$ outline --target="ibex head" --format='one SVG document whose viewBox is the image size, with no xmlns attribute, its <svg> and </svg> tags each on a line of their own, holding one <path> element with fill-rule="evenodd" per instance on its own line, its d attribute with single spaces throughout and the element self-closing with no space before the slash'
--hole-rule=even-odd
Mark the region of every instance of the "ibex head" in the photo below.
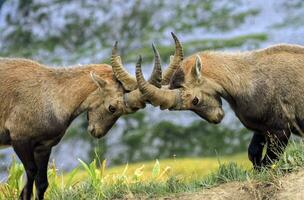
<svg viewBox="0 0 304 200">
<path fill-rule="evenodd" d="M 95 91 L 95 95 L 91 95 L 92 101 L 91 99 L 90 107 L 88 111 L 88 119 L 89 123 L 88 130 L 94 137 L 100 137 L 106 134 L 108 131 L 114 124 L 120 116 L 136 112 L 136 111 L 145 107 L 147 99 L 143 96 L 139 90 L 136 78 L 130 75 L 125 69 L 122 64 L 121 58 L 117 54 L 117 41 L 113 47 L 111 59 L 112 71 L 113 73 L 110 79 L 104 79 L 99 76 L 94 72 L 91 72 L 91 77 L 99 89 Z M 161 70 L 159 65 L 155 65 L 153 72 L 149 81 L 149 83 L 156 87 L 161 87 Z M 140 56 L 135 66 L 140 67 L 141 65 L 142 59 Z"/>
<path fill-rule="evenodd" d="M 146 98 L 155 106 L 160 106 L 161 109 L 178 110 L 191 110 L 208 121 L 214 123 L 219 123 L 224 116 L 221 99 L 217 91 L 218 84 L 204 76 L 203 70 L 204 66 L 200 55 L 191 56 L 183 60 L 183 54 L 182 47 L 176 36 L 172 34 L 175 41 L 176 50 L 173 59 L 171 59 L 170 65 L 164 74 L 162 83 L 168 86 L 163 86 L 162 88 L 158 88 L 149 83 L 144 78 L 140 66 L 137 66 L 136 71 L 136 76 L 138 83 L 139 89 Z M 154 51 L 158 54 L 157 50 Z"/>
</svg>

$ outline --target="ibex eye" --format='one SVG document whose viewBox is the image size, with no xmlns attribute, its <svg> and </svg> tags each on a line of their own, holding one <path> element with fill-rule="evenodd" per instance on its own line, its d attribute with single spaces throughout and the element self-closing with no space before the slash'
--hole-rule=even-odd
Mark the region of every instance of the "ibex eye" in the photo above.
<svg viewBox="0 0 304 200">
<path fill-rule="evenodd" d="M 199 101 L 199 100 L 196 96 L 192 101 L 193 106 L 194 105 L 197 105 Z"/>
<path fill-rule="evenodd" d="M 116 108 L 114 106 L 110 105 L 108 108 L 111 113 L 115 113 L 116 112 Z"/>
</svg>

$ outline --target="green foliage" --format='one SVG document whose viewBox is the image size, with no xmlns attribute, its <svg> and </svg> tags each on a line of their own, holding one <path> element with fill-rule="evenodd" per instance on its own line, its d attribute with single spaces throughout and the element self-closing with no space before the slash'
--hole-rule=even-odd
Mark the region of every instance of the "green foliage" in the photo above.
<svg viewBox="0 0 304 200">
<path fill-rule="evenodd" d="M 58 191 L 60 187 L 57 182 L 56 179 L 57 181 L 58 176 L 56 167 L 55 162 L 54 160 L 53 160 L 51 165 L 48 170 L 47 175 L 48 173 L 48 178 L 49 186 L 53 189 L 51 190 L 55 190 Z"/>
<path fill-rule="evenodd" d="M 125 124 L 122 136 L 120 139 L 120 143 L 124 146 L 124 152 L 118 154 L 117 157 L 111 158 L 114 163 L 127 162 L 132 162 L 133 158 L 140 157 L 146 157 L 147 155 L 143 152 L 134 152 L 134 149 L 144 149 L 146 144 L 145 144 L 148 128 L 148 124 L 146 120 L 145 112 L 141 111 L 140 111 L 130 115 L 123 117 L 123 119 Z"/>
<path fill-rule="evenodd" d="M 127 164 L 125 168 L 121 174 L 113 175 L 111 178 L 111 183 L 108 182 L 109 176 L 104 176 L 105 164 L 105 160 L 99 169 L 97 165 L 95 160 L 88 164 L 80 160 L 79 159 L 80 165 L 84 168 L 88 178 L 86 182 L 79 184 L 75 185 L 71 185 L 63 184 L 60 188 L 56 188 L 50 187 L 49 193 L 48 193 L 51 199 L 109 199 L 122 198 L 125 196 L 132 195 L 133 192 L 141 194 L 145 193 L 150 195 L 157 190 L 164 190 L 163 185 L 156 181 L 166 172 L 166 169 L 162 171 L 160 169 L 160 164 L 157 160 L 151 172 L 152 181 L 145 184 L 145 182 L 143 185 L 141 177 L 143 175 L 138 172 L 142 170 L 142 167 L 135 170 L 134 175 L 128 176 L 127 174 L 128 166 Z M 166 191 L 162 191 L 162 193 L 166 193 Z M 170 180 L 171 184 L 172 186 L 172 180 Z"/>
<path fill-rule="evenodd" d="M 171 174 L 166 180 L 162 179 L 162 174 L 167 173 L 167 170 L 160 167 L 161 162 L 156 161 L 150 172 L 148 180 L 143 181 L 143 167 L 140 167 L 134 171 L 134 174 L 127 173 L 129 167 L 126 165 L 125 169 L 120 174 L 105 175 L 105 160 L 99 167 L 96 160 L 88 164 L 80 160 L 80 162 L 87 175 L 87 181 L 71 183 L 76 172 L 74 170 L 65 180 L 60 181 L 60 184 L 54 181 L 59 178 L 56 172 L 56 165 L 52 164 L 48 174 L 50 185 L 46 195 L 47 199 L 60 199 L 64 200 L 75 199 L 107 199 L 130 198 L 156 198 L 161 196 L 184 192 L 193 192 L 198 191 L 204 188 L 208 188 L 216 186 L 220 184 L 235 181 L 250 181 L 248 182 L 256 181 L 267 184 L 276 184 L 281 176 L 299 169 L 303 169 L 304 163 L 304 154 L 303 141 L 298 142 L 292 142 L 288 147 L 285 153 L 278 162 L 273 165 L 270 169 L 263 169 L 260 171 L 247 170 L 233 162 L 222 164 L 219 159 L 220 164 L 218 169 L 204 177 L 198 177 L 190 180 L 178 175 Z M 23 170 L 20 164 L 13 162 L 9 170 L 9 181 L 5 184 L 0 186 L 0 199 L 16 199 L 20 191 L 21 182 L 19 182 Z"/>
<path fill-rule="evenodd" d="M 274 165 L 272 167 L 280 170 L 281 171 L 289 171 L 296 170 L 299 168 L 303 167 L 304 163 L 304 153 L 303 155 L 304 149 L 304 144 L 303 140 L 299 141 L 293 141 L 289 146 L 286 152 L 285 150 L 280 160 Z"/>
<path fill-rule="evenodd" d="M 225 39 L 212 39 L 194 40 L 190 41 L 182 42 L 184 51 L 186 55 L 200 51 L 209 50 L 213 50 L 225 48 L 230 48 L 242 46 L 249 43 L 252 47 L 256 48 L 262 42 L 267 40 L 268 38 L 267 34 L 261 33 L 259 34 L 253 34 L 243 35 L 231 38 Z M 126 62 L 131 62 L 135 60 L 140 53 L 144 56 L 143 62 L 151 62 L 154 57 L 153 53 L 150 47 L 147 47 L 140 48 L 137 50 L 131 51 L 127 54 L 126 58 Z M 169 57 L 174 54 L 174 48 L 173 44 L 168 46 L 160 45 L 156 45 L 159 51 L 161 56 L 168 61 Z"/>
<path fill-rule="evenodd" d="M 156 162 L 152 170 L 152 178 L 154 178 L 154 179 L 159 176 L 160 172 L 160 165 L 158 160 L 156 160 Z"/>
<path fill-rule="evenodd" d="M 205 1 L 193 0 L 195 1 L 166 1 L 158 0 L 154 1 L 142 0 L 135 0 L 131 1 L 127 4 L 105 0 L 101 2 L 76 0 L 72 2 L 65 0 L 37 2 L 33 1 L 23 1 L 19 0 L 19 5 L 16 9 L 4 16 L 7 26 L 10 31 L 5 31 L 0 39 L 3 43 L 1 47 L 1 56 L 7 56 L 11 55 L 25 57 L 33 57 L 38 58 L 42 55 L 48 55 L 41 57 L 44 61 L 60 63 L 68 60 L 73 62 L 89 57 L 96 62 L 108 57 L 110 49 L 116 39 L 120 42 L 121 55 L 129 61 L 133 61 L 133 55 L 129 58 L 130 49 L 138 49 L 143 46 L 150 46 L 151 42 L 163 43 L 164 37 L 169 39 L 168 31 L 174 31 L 180 34 L 186 35 L 196 30 L 215 32 L 224 32 L 237 28 L 244 23 L 247 18 L 255 15 L 260 12 L 254 8 L 243 9 L 239 12 L 236 8 L 244 3 L 237 0 L 223 2 L 219 0 L 213 1 L 209 0 Z M 223 46 L 221 39 L 217 45 L 215 40 L 211 40 L 211 45 L 204 46 L 205 42 L 201 42 L 201 48 L 210 48 L 214 42 L 216 46 Z M 61 50 L 54 56 L 49 56 L 49 52 L 53 54 L 59 49 Z M 71 7 L 79 7 L 82 11 L 75 9 L 68 9 Z M 6 1 L 5 4 L 10 4 L 10 1 Z M 62 52 L 69 55 L 68 58 Z M 99 56 L 102 51 L 103 55 Z"/>
<path fill-rule="evenodd" d="M 73 184 L 73 180 L 79 170 L 79 168 L 78 167 L 74 168 L 71 172 L 68 173 L 66 184 L 65 182 L 65 187 L 67 188 L 71 188 Z"/>
<path fill-rule="evenodd" d="M 70 142 L 74 140 L 80 139 L 89 143 L 91 148 L 90 149 L 88 153 L 88 161 L 92 160 L 93 158 L 98 157 L 100 161 L 101 160 L 105 159 L 104 156 L 107 151 L 107 147 L 106 140 L 105 138 L 97 139 L 90 135 L 87 130 L 88 124 L 88 122 L 86 118 L 86 112 L 78 117 L 68 129 L 66 134 L 64 136 L 62 141 L 66 141 Z M 114 126 L 112 129 L 115 129 L 115 124 Z"/>
<path fill-rule="evenodd" d="M 85 170 L 88 174 L 89 181 L 88 179 L 88 181 L 89 185 L 93 187 L 96 192 L 95 192 L 98 198 L 103 197 L 104 195 L 102 191 L 101 189 L 100 191 L 100 187 L 103 186 L 103 172 L 104 168 L 102 167 L 101 167 L 99 171 L 96 163 L 96 159 L 93 160 L 90 164 L 86 164 L 86 163 L 79 159 L 79 161 Z M 105 163 L 106 161 L 104 160 L 103 162 Z M 106 165 L 104 164 L 101 165 L 104 166 Z"/>
<path fill-rule="evenodd" d="M 209 188 L 222 183 L 225 183 L 233 181 L 244 181 L 249 177 L 250 173 L 251 172 L 249 172 L 236 164 L 237 163 L 232 162 L 231 163 L 225 164 L 221 164 L 216 172 L 214 172 L 204 178 L 199 184 L 203 187 Z"/>
<path fill-rule="evenodd" d="M 10 199 L 17 199 L 18 196 L 21 191 L 24 184 L 23 173 L 24 175 L 24 168 L 22 164 L 18 163 L 17 162 L 15 157 L 13 157 L 13 159 L 8 171 L 8 177 L 7 181 L 3 187 L 0 187 L 0 191 L 1 195 L 0 194 L 0 199 L 5 199 L 3 198 Z"/>
<path fill-rule="evenodd" d="M 252 134 L 247 129 L 234 130 L 223 125 L 214 125 L 202 120 L 196 121 L 186 126 L 182 126 L 169 121 L 160 121 L 156 123 L 151 123 L 145 111 L 138 111 L 136 113 L 122 117 L 123 130 L 121 135 L 117 139 L 115 145 L 122 147 L 122 151 L 118 151 L 107 159 L 113 164 L 119 164 L 129 162 L 148 160 L 152 160 L 156 158 L 170 158 L 174 156 L 180 157 L 197 156 L 213 156 L 218 154 L 223 155 L 232 154 L 245 151 Z M 90 143 L 91 148 L 87 161 L 92 161 L 96 156 L 101 160 L 105 159 L 107 153 L 109 148 L 105 138 L 97 140 L 88 134 L 86 130 L 87 122 L 83 114 L 80 119 L 70 128 L 64 138 L 66 140 L 80 138 Z"/>
<path fill-rule="evenodd" d="M 196 121 L 186 126 L 182 126 L 169 121 L 163 121 L 153 124 L 149 123 L 143 111 L 124 118 L 125 126 L 120 142 L 124 148 L 119 154 L 111 156 L 112 161 L 116 164 L 127 162 L 132 162 L 136 161 L 149 160 L 157 158 L 169 158 L 175 156 L 179 157 L 194 156 L 213 156 L 219 154 L 223 155 L 236 153 L 245 151 L 251 136 L 246 129 L 238 130 L 233 130 L 221 125 L 213 125 L 201 120 L 200 121 Z"/>
</svg>

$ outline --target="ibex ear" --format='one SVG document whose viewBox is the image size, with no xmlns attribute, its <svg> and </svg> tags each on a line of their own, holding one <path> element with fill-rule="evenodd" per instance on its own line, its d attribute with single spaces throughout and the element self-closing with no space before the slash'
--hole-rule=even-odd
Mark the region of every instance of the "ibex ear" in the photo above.
<svg viewBox="0 0 304 200">
<path fill-rule="evenodd" d="M 196 79 L 200 79 L 201 75 L 202 64 L 201 59 L 199 55 L 196 55 L 195 65 L 192 67 L 192 73 Z"/>
<path fill-rule="evenodd" d="M 90 74 L 91 77 L 94 82 L 99 88 L 102 88 L 108 83 L 104 80 L 99 76 L 94 73 L 96 72 L 91 71 Z"/>
</svg>

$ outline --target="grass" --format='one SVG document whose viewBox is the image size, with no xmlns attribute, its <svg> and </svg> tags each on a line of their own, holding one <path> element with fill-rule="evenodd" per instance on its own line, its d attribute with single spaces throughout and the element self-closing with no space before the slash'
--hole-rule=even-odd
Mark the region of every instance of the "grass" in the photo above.
<svg viewBox="0 0 304 200">
<path fill-rule="evenodd" d="M 215 170 L 219 167 L 220 163 L 224 164 L 232 160 L 238 164 L 248 169 L 251 167 L 250 161 L 247 158 L 247 153 L 243 153 L 231 156 L 214 157 L 200 158 L 188 158 L 168 159 L 164 159 L 160 161 L 160 166 L 161 170 L 166 170 L 166 167 L 168 172 L 161 178 L 165 179 L 169 176 L 176 175 L 174 176 L 182 175 L 188 179 L 192 179 L 204 176 Z M 155 161 L 149 161 L 145 162 L 132 163 L 128 166 L 126 172 L 125 172 L 127 176 L 131 176 L 140 169 L 142 173 L 141 180 L 144 181 L 149 180 L 152 171 L 155 165 Z M 105 174 L 109 176 L 115 176 L 116 174 L 120 174 L 124 171 L 126 166 L 123 165 L 112 167 L 106 170 Z M 87 176 L 87 173 L 80 169 L 74 179 L 78 181 L 86 180 Z"/>
<path fill-rule="evenodd" d="M 274 182 L 280 177 L 290 172 L 296 171 L 304 166 L 304 147 L 303 142 L 292 142 L 284 153 L 279 161 L 272 165 L 271 169 L 263 169 L 259 172 L 252 170 L 245 154 L 241 154 L 233 156 L 229 156 L 218 158 L 207 158 L 203 159 L 197 158 L 171 159 L 152 162 L 146 162 L 129 165 L 115 167 L 106 169 L 106 161 L 99 162 L 96 160 L 88 164 L 80 160 L 80 166 L 69 173 L 64 175 L 58 174 L 55 164 L 51 164 L 48 173 L 50 185 L 46 195 L 46 199 L 104 199 L 127 198 L 142 197 L 146 198 L 164 196 L 184 192 L 195 192 L 205 188 L 210 188 L 220 184 L 235 181 L 245 181 Z M 23 169 L 21 164 L 13 162 L 10 168 L 8 182 L 0 186 L 0 199 L 16 199 L 24 182 L 22 178 Z"/>
</svg>

